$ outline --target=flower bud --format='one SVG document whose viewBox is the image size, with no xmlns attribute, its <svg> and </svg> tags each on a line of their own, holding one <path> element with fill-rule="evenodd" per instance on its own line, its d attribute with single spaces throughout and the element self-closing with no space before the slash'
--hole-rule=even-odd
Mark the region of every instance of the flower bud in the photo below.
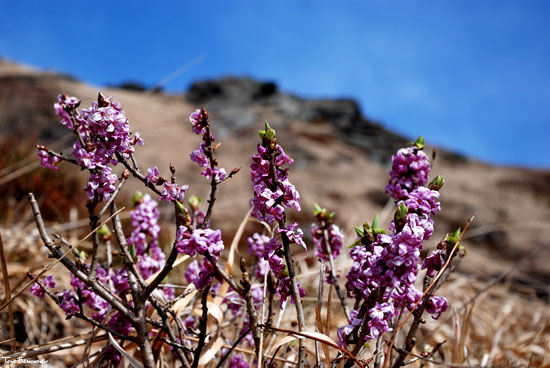
<svg viewBox="0 0 550 368">
<path fill-rule="evenodd" d="M 461 233 L 461 229 L 459 228 L 452 234 L 448 234 L 445 240 L 447 244 L 451 247 L 452 247 L 455 245 L 459 238 Z"/>
<path fill-rule="evenodd" d="M 188 199 L 188 203 L 191 208 L 196 211 L 200 208 L 201 198 L 193 195 Z"/>
<path fill-rule="evenodd" d="M 105 107 L 109 106 L 109 103 L 105 97 L 100 91 L 98 94 L 98 105 L 101 109 L 101 107 Z"/>
<path fill-rule="evenodd" d="M 443 185 L 445 181 L 442 176 L 443 175 L 438 175 L 437 177 L 432 180 L 428 186 L 429 189 L 439 191 Z"/>
<path fill-rule="evenodd" d="M 380 228 L 379 225 L 379 214 L 376 214 L 375 218 L 373 220 L 371 228 L 374 235 L 383 234 L 387 233 L 386 232 L 384 228 Z"/>
<path fill-rule="evenodd" d="M 421 150 L 422 149 L 425 147 L 424 140 L 423 136 L 420 136 L 415 142 L 414 144 L 417 148 Z"/>
<path fill-rule="evenodd" d="M 204 122 L 208 120 L 208 114 L 207 110 L 206 110 L 203 105 L 203 107 L 201 107 L 201 115 L 202 119 Z"/>
<path fill-rule="evenodd" d="M 98 231 L 98 235 L 101 236 L 103 240 L 107 240 L 111 239 L 112 235 L 112 234 L 110 230 L 106 224 L 103 224 Z"/>
<path fill-rule="evenodd" d="M 364 230 L 361 228 L 357 226 L 353 227 L 355 228 L 355 233 L 356 231 L 357 236 L 362 237 L 364 236 Z"/>
<path fill-rule="evenodd" d="M 395 213 L 394 220 L 396 228 L 396 229 L 400 231 L 402 229 L 406 222 L 406 218 L 408 211 L 408 209 L 404 202 L 401 202 Z"/>
<path fill-rule="evenodd" d="M 270 146 L 275 144 L 276 140 L 276 134 L 275 130 L 270 127 L 267 121 L 265 123 L 265 129 L 259 131 L 259 135 L 263 143 L 265 143 Z"/>
<path fill-rule="evenodd" d="M 139 204 L 140 204 L 142 199 L 144 195 L 141 191 L 136 191 L 131 201 L 132 201 L 132 205 L 135 207 Z"/>
</svg>

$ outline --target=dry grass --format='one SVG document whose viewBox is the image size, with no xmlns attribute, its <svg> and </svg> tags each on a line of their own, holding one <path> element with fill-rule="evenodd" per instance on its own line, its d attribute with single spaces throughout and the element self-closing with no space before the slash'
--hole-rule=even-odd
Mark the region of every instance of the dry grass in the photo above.
<svg viewBox="0 0 550 368">
<path fill-rule="evenodd" d="M 445 342 L 431 360 L 450 364 L 478 366 L 522 366 L 541 367 L 550 366 L 549 348 L 550 344 L 550 315 L 547 304 L 531 290 L 525 288 L 521 294 L 509 282 L 490 283 L 490 288 L 479 295 L 488 283 L 459 273 L 451 277 L 437 293 L 448 297 L 452 309 L 445 313 L 439 321 L 428 320 L 421 330 L 415 354 L 419 354 L 441 342 Z M 65 343 L 75 341 L 77 346 L 44 355 L 52 367 L 70 365 L 83 360 L 88 340 L 81 337 L 91 332 L 91 327 L 75 319 L 68 320 L 52 301 L 47 299 L 40 300 L 25 292 L 12 302 L 18 349 L 36 345 L 50 345 L 60 339 Z M 20 290 L 26 280 L 26 271 L 37 272 L 53 260 L 48 260 L 39 239 L 32 226 L 20 227 L 14 226 L 2 232 L 12 295 Z M 317 262 L 312 262 L 313 252 L 297 257 L 300 280 L 309 290 L 304 302 L 305 313 L 308 318 L 308 326 L 314 327 L 317 301 L 316 294 L 318 271 Z M 336 341 L 336 328 L 345 322 L 337 297 L 332 291 L 331 315 L 328 335 Z M 276 316 L 275 321 L 280 319 L 280 328 L 293 329 L 294 309 L 288 305 L 283 315 Z M 53 272 L 60 289 L 69 287 L 69 278 L 61 267 L 55 267 Z M 9 340 L 9 326 L 6 308 L 3 312 L 3 340 Z M 281 349 L 279 356 L 289 360 L 295 359 L 291 349 Z M 309 361 L 314 362 L 315 351 L 313 341 L 308 341 Z M 325 288 L 323 307 L 321 313 L 324 319 L 327 312 L 328 288 Z M 373 351 L 373 347 L 363 350 L 362 358 L 368 359 Z M 274 343 L 286 335 L 278 333 Z M 101 348 L 106 342 L 100 341 L 94 345 Z M 269 337 L 265 345 L 268 352 L 270 343 Z M 65 235 L 76 237 L 83 235 L 74 233 Z M 419 360 L 409 366 L 421 366 Z M 9 350 L 9 344 L 3 343 L 4 349 Z M 331 349 L 331 356 L 336 356 L 336 350 Z M 395 346 L 402 346 L 398 338 Z M 341 260 L 341 265 L 345 266 L 348 262 Z M 92 353 L 97 349 L 91 346 Z"/>
<path fill-rule="evenodd" d="M 452 276 L 437 293 L 448 297 L 452 309 L 435 322 L 430 317 L 420 331 L 415 353 L 419 354 L 440 343 L 444 342 L 431 359 L 448 365 L 550 367 L 550 316 L 548 300 L 544 301 L 530 287 L 519 287 L 507 278 L 497 283 L 459 273 Z M 44 187 L 53 198 L 44 199 L 41 205 L 49 210 L 50 217 L 71 218 L 69 222 L 50 228 L 50 232 L 58 232 L 74 244 L 86 235 L 87 219 L 78 219 L 78 212 L 69 208 L 74 203 L 83 203 L 67 193 L 81 192 L 78 180 L 69 181 L 71 185 L 60 190 L 55 182 L 66 181 L 58 172 L 53 182 L 49 172 L 38 174 L 30 172 L 9 181 L 3 195 L 3 226 L 1 230 L 11 293 L 16 295 L 27 282 L 26 272 L 36 273 L 54 261 L 47 258 L 47 253 L 39 238 L 26 203 L 14 194 L 28 188 Z M 90 345 L 90 333 L 99 334 L 85 323 L 75 319 L 66 320 L 65 315 L 49 298 L 40 300 L 24 291 L 11 303 L 16 349 L 39 350 L 51 366 L 70 366 L 92 355 L 106 343 L 104 337 Z M 319 266 L 312 252 L 296 255 L 299 280 L 308 292 L 303 302 L 309 330 L 315 326 Z M 325 334 L 337 341 L 336 329 L 346 323 L 335 292 L 325 285 L 321 315 L 324 320 L 329 315 L 328 322 L 324 321 Z M 7 308 L 3 308 L 2 313 L 1 347 L 6 355 L 14 341 L 10 338 L 10 319 Z M 273 318 L 280 328 L 294 329 L 295 309 L 289 305 Z M 62 267 L 56 266 L 52 271 L 58 284 L 57 290 L 70 288 L 68 275 Z M 297 359 L 292 346 L 286 345 L 279 350 L 279 364 Z M 265 349 L 269 354 L 287 334 L 279 333 L 274 337 L 267 337 Z M 345 253 L 339 261 L 341 275 L 345 274 L 351 263 Z M 26 155 L 25 151 L 17 151 L 12 158 L 2 156 L 4 168 L 10 160 L 22 160 Z M 315 362 L 314 342 L 308 338 L 309 362 Z M 238 331 L 229 330 L 230 326 L 239 326 L 241 321 L 226 325 L 224 333 L 232 339 Z M 361 358 L 368 359 L 374 350 L 374 345 L 362 352 Z M 240 352 L 252 357 L 253 351 L 239 347 Z M 3 306 L 6 300 L 6 286 L 0 296 Z M 409 366 L 420 366 L 423 361 L 417 360 Z M 329 348 L 331 356 L 335 358 L 337 350 Z M 548 258 L 548 247 L 542 254 Z M 397 339 L 396 346 L 401 346 L 403 342 Z M 91 244 L 83 243 L 82 246 L 91 248 Z M 18 171 L 25 166 L 11 168 Z M 48 349 L 53 352 L 42 353 Z M 167 245 L 171 239 L 165 239 Z M 515 272 L 523 271 L 519 268 Z"/>
</svg>

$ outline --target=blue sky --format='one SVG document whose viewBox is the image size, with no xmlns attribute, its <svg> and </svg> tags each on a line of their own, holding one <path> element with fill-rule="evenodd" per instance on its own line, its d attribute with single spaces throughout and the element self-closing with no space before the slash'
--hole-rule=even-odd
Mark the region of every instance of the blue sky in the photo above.
<svg viewBox="0 0 550 368">
<path fill-rule="evenodd" d="M 352 97 L 359 101 L 364 114 L 411 138 L 423 134 L 427 141 L 494 163 L 550 168 L 550 1 L 521 0 L 477 1 L 464 0 L 448 1 L 292 1 L 288 0 L 222 1 L 21 1 L 4 1 L 0 15 L 0 55 L 8 59 L 64 72 L 95 85 L 135 80 L 151 85 L 201 55 L 206 57 L 165 86 L 168 91 L 183 91 L 193 80 L 228 75 L 246 75 L 277 82 L 281 89 L 307 97 Z"/>
</svg>

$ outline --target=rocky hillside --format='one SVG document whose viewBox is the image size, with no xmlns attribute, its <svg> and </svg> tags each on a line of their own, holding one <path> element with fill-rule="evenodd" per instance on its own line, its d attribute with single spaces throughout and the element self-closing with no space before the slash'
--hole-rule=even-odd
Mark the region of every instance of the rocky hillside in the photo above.
<svg viewBox="0 0 550 368">
<path fill-rule="evenodd" d="M 379 211 L 387 222 L 392 212 L 384 192 L 391 154 L 406 143 L 407 139 L 366 118 L 354 100 L 314 100 L 301 98 L 278 90 L 274 83 L 234 77 L 196 82 L 185 95 L 171 95 L 89 86 L 68 77 L 19 66 L 0 61 L 0 134 L 4 145 L 38 142 L 48 145 L 67 146 L 66 130 L 58 124 L 52 106 L 59 91 L 78 96 L 84 106 L 89 105 L 100 89 L 106 94 L 116 94 L 128 116 L 133 130 L 141 132 L 146 144 L 138 148 L 137 157 L 143 168 L 157 165 L 164 176 L 169 177 L 168 164 L 173 163 L 177 170 L 178 182 L 190 184 L 189 193 L 207 197 L 208 185 L 188 156 L 200 142 L 189 128 L 188 115 L 202 104 L 208 109 L 215 135 L 222 145 L 218 152 L 220 165 L 229 171 L 235 167 L 242 167 L 242 172 L 220 187 L 214 222 L 229 234 L 238 224 L 247 211 L 251 192 L 248 167 L 258 141 L 257 132 L 266 119 L 277 130 L 280 143 L 295 160 L 290 176 L 302 196 L 302 212 L 290 215 L 306 229 L 311 220 L 313 203 L 317 202 L 337 213 L 337 221 L 351 237 L 353 226 L 372 219 Z M 464 244 L 468 250 L 468 258 L 461 266 L 461 271 L 487 278 L 506 270 L 522 257 L 548 242 L 550 227 L 550 171 L 495 166 L 438 149 L 433 174 L 444 174 L 447 182 L 441 192 L 442 211 L 436 218 L 436 235 L 427 247 L 431 249 L 443 234 L 464 224 L 472 215 L 477 214 Z M 544 293 L 550 278 L 548 249 L 515 274 L 516 280 L 530 285 Z M 431 132 L 417 132 L 424 135 L 429 144 Z M 428 146 L 428 153 L 434 152 L 436 148 Z"/>
</svg>

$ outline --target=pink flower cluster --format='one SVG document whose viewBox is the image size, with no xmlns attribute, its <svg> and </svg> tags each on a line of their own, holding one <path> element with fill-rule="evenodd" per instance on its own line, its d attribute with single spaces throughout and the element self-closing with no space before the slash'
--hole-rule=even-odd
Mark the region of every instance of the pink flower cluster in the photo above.
<svg viewBox="0 0 550 368">
<path fill-rule="evenodd" d="M 283 244 L 275 237 L 273 237 L 266 246 L 264 253 L 264 258 L 268 263 L 270 268 L 275 276 L 279 280 L 279 284 L 277 288 L 277 293 L 279 296 L 282 304 L 290 295 L 291 299 L 291 303 L 295 304 L 295 299 L 292 293 L 291 279 L 288 274 L 287 268 L 283 260 L 284 256 Z M 301 245 L 306 251 L 307 249 L 303 239 L 303 231 L 299 228 L 297 223 L 293 223 L 284 229 L 277 229 L 277 233 L 287 238 L 290 244 L 295 243 Z M 298 281 L 298 290 L 301 297 L 305 297 L 305 291 L 300 286 Z"/>
<path fill-rule="evenodd" d="M 71 285 L 76 295 L 70 290 L 65 290 L 55 295 L 59 300 L 59 305 L 66 315 L 73 315 L 81 312 L 81 307 L 86 306 L 94 311 L 92 318 L 97 321 L 103 321 L 109 309 L 109 304 L 102 298 L 93 292 L 81 281 L 71 274 Z M 29 291 L 34 295 L 41 298 L 45 295 L 45 291 L 38 284 L 34 284 Z M 98 266 L 97 273 L 97 277 L 100 282 L 105 284 L 108 279 L 107 272 L 102 268 Z M 51 275 L 45 278 L 42 283 L 47 288 L 54 288 L 56 284 Z"/>
<path fill-rule="evenodd" d="M 248 368 L 250 367 L 246 361 L 242 354 L 233 354 L 231 360 L 229 364 L 229 368 Z"/>
<path fill-rule="evenodd" d="M 41 166 L 47 168 L 57 171 L 58 171 L 58 167 L 57 166 L 61 159 L 49 153 L 47 149 L 40 147 L 38 150 L 38 158 L 39 156 Z"/>
<path fill-rule="evenodd" d="M 283 166 L 294 162 L 275 141 L 275 131 L 266 123 L 265 131 L 259 132 L 263 142 L 257 146 L 257 155 L 252 156 L 251 172 L 254 194 L 251 203 L 253 207 L 252 214 L 256 218 L 269 224 L 278 223 L 277 233 L 283 241 L 288 241 L 289 244 L 295 243 L 300 245 L 307 250 L 306 246 L 303 240 L 303 233 L 296 222 L 285 227 L 286 209 L 292 207 L 300 211 L 300 195 L 288 179 L 288 169 Z M 263 257 L 268 263 L 275 276 L 279 281 L 277 291 L 282 304 L 291 295 L 291 302 L 295 304 L 295 299 L 292 293 L 291 279 L 288 274 L 286 266 L 283 260 L 284 254 L 283 243 L 275 237 L 266 244 Z M 305 296 L 305 292 L 297 283 L 300 296 Z"/>
<path fill-rule="evenodd" d="M 406 151 L 411 155 L 413 151 L 399 150 L 397 155 L 393 156 L 393 165 L 388 186 L 392 195 L 398 200 L 396 217 L 390 226 L 391 235 L 377 234 L 372 243 L 358 245 L 349 252 L 354 262 L 347 276 L 346 287 L 349 295 L 356 298 L 367 299 L 376 291 L 380 294 L 375 304 L 368 311 L 369 318 L 368 322 L 369 332 L 366 339 L 374 339 L 382 333 L 390 330 L 389 323 L 401 307 L 410 308 L 421 298 L 422 294 L 414 285 L 419 270 L 421 249 L 424 241 L 430 238 L 434 231 L 432 215 L 440 211 L 439 192 L 419 185 L 426 182 L 429 165 L 425 166 L 424 160 L 427 156 L 416 148 L 413 157 L 420 158 L 422 165 L 417 165 L 419 160 L 408 160 L 414 168 L 407 170 L 402 168 Z M 426 310 L 436 319 L 448 307 L 445 298 L 432 296 Z M 354 321 L 349 325 L 342 329 L 341 335 L 345 335 L 347 331 L 351 331 L 359 321 Z M 418 174 L 417 167 L 421 167 L 422 174 Z M 415 175 L 410 174 L 414 171 Z"/>
<path fill-rule="evenodd" d="M 422 186 L 427 182 L 430 169 L 430 165 L 428 157 L 417 145 L 400 149 L 396 154 L 392 156 L 392 167 L 390 173 L 390 179 L 385 189 L 387 194 L 396 200 L 406 199 L 415 188 Z"/>
<path fill-rule="evenodd" d="M 185 193 L 188 189 L 188 185 L 179 186 L 175 183 L 171 183 L 160 177 L 159 169 L 155 166 L 147 169 L 147 175 L 145 176 L 145 180 L 148 185 L 163 185 L 163 190 L 159 199 L 168 202 L 172 202 L 177 200 L 181 203 L 183 203 L 185 197 Z"/>
<path fill-rule="evenodd" d="M 30 292 L 34 295 L 40 298 L 43 298 L 45 294 L 45 291 L 39 284 L 35 283 L 30 287 Z M 42 282 L 45 288 L 52 288 L 56 287 L 56 283 L 53 279 L 53 275 L 48 275 Z"/>
<path fill-rule="evenodd" d="M 430 277 L 434 277 L 437 272 L 442 269 L 445 262 L 444 256 L 445 252 L 443 249 L 438 249 L 431 252 L 429 256 L 425 258 L 425 259 L 422 265 L 422 269 L 426 269 L 427 270 L 426 274 Z"/>
<path fill-rule="evenodd" d="M 165 263 L 165 256 L 158 244 L 158 239 L 160 231 L 158 204 L 147 194 L 142 196 L 138 192 L 135 209 L 130 212 L 131 223 L 134 229 L 128 238 L 128 244 L 134 247 L 136 259 L 136 263 L 140 272 L 144 279 L 146 279 L 153 274 L 161 269 Z"/>
<path fill-rule="evenodd" d="M 294 186 L 288 179 L 288 170 L 281 167 L 286 164 L 291 164 L 294 162 L 277 143 L 272 150 L 261 145 L 256 146 L 258 154 L 252 157 L 253 162 L 251 165 L 251 178 L 253 183 L 254 197 L 252 201 L 253 209 L 253 216 L 270 224 L 274 222 L 280 222 L 284 219 L 285 208 L 293 207 L 299 211 L 301 210 L 300 203 L 300 197 Z M 274 162 L 276 179 L 280 185 L 275 185 L 273 178 L 270 164 L 272 157 Z"/>
<path fill-rule="evenodd" d="M 314 251 L 316 256 L 328 262 L 330 261 L 329 252 L 327 246 L 328 244 L 330 247 L 331 253 L 333 260 L 339 256 L 343 245 L 343 239 L 342 234 L 338 226 L 334 224 L 327 224 L 325 230 L 318 223 L 312 223 L 310 227 L 310 231 L 315 247 Z M 330 275 L 330 264 L 326 264 L 325 266 L 327 274 L 326 281 L 331 284 L 335 281 Z"/>
<path fill-rule="evenodd" d="M 131 223 L 134 229 L 128 238 L 128 244 L 133 247 L 136 264 L 140 273 L 145 279 L 162 268 L 165 262 L 165 256 L 158 244 L 160 229 L 158 222 L 159 214 L 157 203 L 148 195 L 138 196 L 135 209 L 130 212 Z M 60 308 L 68 315 L 84 312 L 80 310 L 85 306 L 93 311 L 92 318 L 99 322 L 104 322 L 110 309 L 109 304 L 94 292 L 78 278 L 71 274 L 71 285 L 74 290 L 65 290 L 57 294 Z M 122 268 L 109 274 L 104 268 L 98 266 L 96 276 L 99 282 L 105 285 L 113 284 L 115 294 L 122 295 L 129 291 L 128 277 L 126 269 Z M 106 322 L 109 327 L 118 332 L 128 334 L 132 327 L 130 322 L 124 316 L 117 312 L 110 317 Z M 42 298 L 45 292 L 37 285 L 33 285 L 30 292 Z M 55 287 L 52 276 L 48 276 L 43 283 L 48 288 Z M 164 288 L 163 291 L 169 300 L 173 293 L 172 289 Z M 87 272 L 89 266 L 84 264 L 80 267 Z"/>
<path fill-rule="evenodd" d="M 255 233 L 247 239 L 248 245 L 248 254 L 256 256 L 257 259 L 255 276 L 260 280 L 263 280 L 266 272 L 267 272 L 268 261 L 264 257 L 266 250 L 266 248 L 269 243 L 271 239 L 267 236 Z"/>
<path fill-rule="evenodd" d="M 212 150 L 211 144 L 215 142 L 215 137 L 210 131 L 207 119 L 208 115 L 204 109 L 198 109 L 190 115 L 190 122 L 192 126 L 192 130 L 195 134 L 202 135 L 202 141 L 199 145 L 199 148 L 191 153 L 190 156 L 191 161 L 196 162 L 200 168 L 207 168 L 200 174 L 209 180 L 213 178 L 218 183 L 219 183 L 225 180 L 227 176 L 226 170 L 223 168 L 217 168 L 217 162 L 212 158 L 208 157 L 207 150 Z M 212 160 L 212 164 L 210 167 L 209 165 Z"/>
<path fill-rule="evenodd" d="M 213 230 L 209 228 L 203 229 L 196 229 L 192 231 L 185 226 L 180 226 L 177 232 L 175 245 L 179 253 L 184 253 L 190 256 L 197 254 L 204 255 L 208 252 L 217 262 L 224 248 L 220 230 Z M 197 289 L 202 289 L 207 285 L 211 283 L 215 270 L 211 263 L 205 259 L 200 265 L 192 262 L 188 267 L 185 275 L 189 282 L 193 282 Z"/>
<path fill-rule="evenodd" d="M 316 223 L 312 223 L 310 228 L 310 232 L 312 236 L 315 247 L 315 255 L 320 258 L 324 259 L 325 261 L 329 261 L 329 253 L 327 247 L 327 242 L 330 246 L 333 259 L 337 258 L 340 254 L 343 244 L 343 239 L 341 231 L 339 227 L 334 224 L 330 224 L 327 229 L 326 232 L 327 237 L 325 239 L 325 233 L 323 229 Z"/>
<path fill-rule="evenodd" d="M 75 132 L 78 136 L 72 151 L 78 165 L 90 171 L 90 177 L 85 187 L 85 191 L 89 199 L 96 197 L 100 201 L 109 200 L 111 195 L 116 189 L 115 185 L 117 178 L 109 165 L 117 165 L 116 153 L 128 159 L 134 151 L 133 145 L 143 145 L 143 141 L 138 132 L 132 136 L 128 122 L 119 103 L 110 97 L 106 98 L 99 93 L 98 101 L 92 103 L 90 108 L 79 111 L 77 109 L 81 102 L 76 98 L 60 94 L 54 106 L 56 113 L 61 119 L 61 123 Z M 42 166 L 56 170 L 60 158 L 52 155 L 43 148 L 39 148 L 38 153 Z"/>
</svg>

